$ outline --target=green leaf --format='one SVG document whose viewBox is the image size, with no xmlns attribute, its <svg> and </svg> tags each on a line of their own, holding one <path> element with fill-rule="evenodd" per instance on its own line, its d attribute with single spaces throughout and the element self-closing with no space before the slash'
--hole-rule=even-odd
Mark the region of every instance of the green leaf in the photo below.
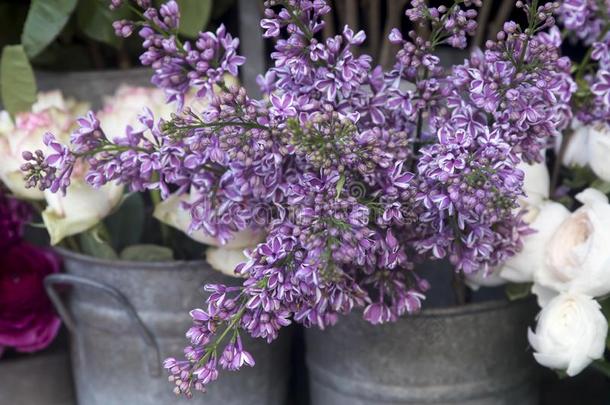
<svg viewBox="0 0 610 405">
<path fill-rule="evenodd" d="M 600 179 L 593 181 L 591 185 L 592 188 L 596 189 L 605 194 L 610 194 L 610 182 L 607 182 Z"/>
<path fill-rule="evenodd" d="M 340 179 L 339 180 L 336 185 L 336 200 L 339 200 L 341 194 L 343 190 L 344 186 L 346 182 L 346 178 L 345 175 L 341 175 Z"/>
<path fill-rule="evenodd" d="M 509 300 L 513 301 L 525 298 L 529 296 L 531 291 L 531 283 L 515 284 L 517 283 L 510 283 L 505 287 L 506 294 Z"/>
<path fill-rule="evenodd" d="M 117 260 L 118 256 L 114 249 L 105 241 L 103 239 L 100 234 L 101 230 L 100 227 L 96 227 L 79 235 L 79 240 L 82 252 L 87 255 L 102 259 Z"/>
<path fill-rule="evenodd" d="M 121 39 L 116 36 L 112 24 L 115 20 L 127 19 L 130 15 L 130 11 L 128 7 L 122 7 L 116 10 L 112 10 L 103 2 L 99 0 L 79 0 L 76 12 L 78 27 L 85 35 L 92 39 L 115 47 L 119 46 Z"/>
<path fill-rule="evenodd" d="M 128 246 L 137 244 L 141 242 L 146 216 L 146 209 L 141 193 L 133 193 L 125 196 L 118 209 L 104 220 L 105 224 L 110 235 L 112 235 L 114 248 L 119 251 Z"/>
<path fill-rule="evenodd" d="M 610 363 L 604 360 L 596 360 L 591 364 L 593 368 L 597 370 L 607 377 L 608 378 L 610 378 Z"/>
<path fill-rule="evenodd" d="M 564 179 L 564 184 L 572 190 L 582 189 L 587 187 L 597 180 L 597 177 L 593 171 L 588 167 L 583 167 L 575 165 L 570 168 L 570 172 L 568 174 L 568 178 Z"/>
<path fill-rule="evenodd" d="M 5 109 L 12 114 L 19 112 L 29 111 L 32 105 L 36 100 L 36 82 L 32 68 L 21 44 L 12 46 L 7 46 L 3 48 L 2 57 L 0 61 L 0 89 L 2 101 Z"/>
<path fill-rule="evenodd" d="M 209 22 L 211 15 L 213 4 L 212 0 L 177 0 L 181 12 L 180 13 L 181 17 L 180 20 L 179 33 L 187 37 L 196 38 L 199 32 L 206 28 Z"/>
<path fill-rule="evenodd" d="M 57 37 L 68 21 L 71 14 L 75 8 L 78 0 L 32 0 L 29 12 L 22 32 L 21 41 L 25 49 L 28 56 L 32 58 L 38 54 L 52 42 Z"/>
<path fill-rule="evenodd" d="M 162 261 L 170 261 L 174 260 L 173 251 L 167 247 L 149 244 L 129 246 L 122 251 L 120 256 L 122 260 L 131 261 L 159 262 Z"/>
</svg>

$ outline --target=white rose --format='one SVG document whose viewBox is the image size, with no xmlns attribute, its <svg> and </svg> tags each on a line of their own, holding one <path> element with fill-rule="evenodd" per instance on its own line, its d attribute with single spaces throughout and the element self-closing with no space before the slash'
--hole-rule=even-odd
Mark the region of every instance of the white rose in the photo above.
<svg viewBox="0 0 610 405">
<path fill-rule="evenodd" d="M 590 159 L 589 164 L 594 173 L 601 179 L 607 182 L 610 182 L 610 128 L 605 124 L 601 124 L 590 127 L 589 133 L 588 150 Z"/>
<path fill-rule="evenodd" d="M 101 127 L 110 139 L 124 136 L 126 127 L 129 125 L 138 129 L 141 125 L 138 120 L 138 116 L 148 107 L 151 111 L 156 121 L 162 118 L 169 119 L 171 115 L 175 110 L 174 106 L 166 102 L 165 94 L 162 90 L 150 87 L 136 87 L 124 85 L 119 87 L 114 96 L 106 98 L 104 104 L 104 108 L 96 114 Z"/>
<path fill-rule="evenodd" d="M 586 126 L 575 120 L 572 125 L 573 132 L 569 142 L 565 150 L 562 162 L 564 166 L 570 167 L 575 166 L 586 167 L 589 163 L 589 126 Z M 561 136 L 558 140 L 560 145 L 562 140 Z"/>
<path fill-rule="evenodd" d="M 520 205 L 525 208 L 536 205 L 549 198 L 550 188 L 550 177 L 548 169 L 545 163 L 538 163 L 531 165 L 523 162 L 517 167 L 524 172 L 524 184 L 523 189 L 526 195 L 520 202 Z"/>
<path fill-rule="evenodd" d="M 61 192 L 55 193 L 48 191 L 44 192 L 48 206 L 42 213 L 42 217 L 51 239 L 51 243 L 55 245 L 68 236 L 80 233 L 93 227 L 114 210 L 121 201 L 123 193 L 123 187 L 112 184 L 108 184 L 98 189 L 93 188 L 80 179 L 73 179 L 64 197 Z"/>
<path fill-rule="evenodd" d="M 173 227 L 185 233 L 194 240 L 200 243 L 213 246 L 220 246 L 221 242 L 215 237 L 210 235 L 202 230 L 199 230 L 190 232 L 189 229 L 192 221 L 191 216 L 189 211 L 183 208 L 182 202 L 192 202 L 195 197 L 188 194 L 178 195 L 174 194 L 156 206 L 153 215 L 156 218 L 161 222 Z M 244 230 L 233 235 L 233 238 L 228 241 L 224 246 L 225 248 L 238 249 L 242 249 L 257 244 L 263 240 L 264 234 L 258 231 L 248 230 Z"/>
<path fill-rule="evenodd" d="M 0 169 L 0 179 L 11 191 L 14 195 L 20 198 L 34 200 L 41 200 L 45 198 L 43 192 L 35 188 L 26 188 L 20 168 L 24 161 L 22 155 L 24 151 L 47 150 L 43 142 L 43 137 L 46 132 L 52 132 L 61 142 L 67 142 L 71 132 L 75 125 L 76 118 L 84 113 L 88 107 L 82 103 L 77 103 L 72 100 L 65 100 L 59 91 L 40 93 L 36 102 L 32 107 L 32 112 L 22 113 L 17 114 L 14 122 L 6 111 L 0 112 Z"/>
<path fill-rule="evenodd" d="M 535 351 L 534 356 L 538 363 L 549 368 L 557 370 L 565 370 L 569 376 L 576 376 L 593 361 L 603 357 L 608 329 L 608 323 L 601 310 L 599 303 L 588 296 L 577 294 L 561 294 L 550 301 L 548 305 L 540 311 L 535 333 L 530 329 L 528 333 L 529 342 Z"/>
<path fill-rule="evenodd" d="M 545 263 L 534 275 L 534 282 L 542 287 L 558 292 L 574 292 L 599 297 L 610 292 L 610 205 L 606 196 L 597 190 L 587 189 L 575 197 L 584 205 L 565 219 L 551 238 L 547 246 Z"/>
<path fill-rule="evenodd" d="M 244 252 L 243 248 L 210 247 L 209 247 L 206 251 L 206 259 L 213 269 L 221 272 L 226 275 L 234 277 L 240 277 L 235 272 L 235 268 L 241 263 L 248 261 L 248 258 Z M 252 246 L 248 249 L 253 249 L 257 246 Z"/>
<path fill-rule="evenodd" d="M 569 217 L 570 213 L 567 208 L 560 204 L 549 200 L 538 205 L 529 207 L 526 216 L 526 220 L 535 232 L 523 238 L 523 249 L 514 256 L 507 260 L 500 272 L 501 277 L 508 281 L 516 283 L 524 283 L 533 281 L 535 272 L 544 266 L 546 254 L 546 247 L 556 231 L 565 219 Z"/>
</svg>

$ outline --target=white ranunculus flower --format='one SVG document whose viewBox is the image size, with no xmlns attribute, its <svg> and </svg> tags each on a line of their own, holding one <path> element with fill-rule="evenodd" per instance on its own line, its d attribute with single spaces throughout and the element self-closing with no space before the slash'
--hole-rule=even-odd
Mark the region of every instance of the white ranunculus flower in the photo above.
<svg viewBox="0 0 610 405">
<path fill-rule="evenodd" d="M 565 219 L 569 217 L 570 213 L 563 205 L 549 200 L 538 205 L 529 207 L 526 216 L 526 220 L 535 232 L 526 236 L 523 240 L 523 249 L 505 263 L 500 272 L 501 277 L 511 282 L 520 283 L 533 282 L 535 272 L 544 266 L 547 246 L 556 231 Z"/>
<path fill-rule="evenodd" d="M 530 329 L 528 333 L 529 341 L 535 352 L 534 356 L 538 363 L 549 368 L 557 370 L 564 370 L 570 376 L 575 376 L 583 370 L 593 361 L 603 357 L 608 329 L 608 322 L 601 311 L 599 303 L 592 298 L 585 295 L 565 293 L 558 296 L 551 300 L 540 312 L 535 332 Z"/>
<path fill-rule="evenodd" d="M 245 249 L 241 248 L 210 247 L 206 251 L 206 259 L 213 269 L 221 272 L 226 275 L 234 277 L 241 277 L 235 273 L 235 268 L 241 263 L 248 261 L 248 258 L 244 252 Z M 251 249 L 255 249 L 255 245 L 248 248 Z"/>
<path fill-rule="evenodd" d="M 178 195 L 174 194 L 156 206 L 154 211 L 153 216 L 163 223 L 171 226 L 185 233 L 194 240 L 200 243 L 213 246 L 221 246 L 221 242 L 216 238 L 206 233 L 202 230 L 198 230 L 193 232 L 189 232 L 189 228 L 191 223 L 191 217 L 190 212 L 182 207 L 182 202 L 192 202 L 194 197 L 188 194 Z M 256 244 L 262 241 L 264 237 L 262 232 L 250 230 L 244 230 L 233 235 L 233 237 L 222 247 L 232 249 L 242 249 Z"/>
<path fill-rule="evenodd" d="M 538 250 L 542 240 L 548 237 L 553 230 L 547 228 L 560 224 L 561 220 L 557 221 L 554 217 L 565 212 L 566 217 L 569 211 L 558 204 L 545 201 L 549 199 L 550 178 L 548 170 L 544 163 L 539 163 L 532 165 L 523 162 L 517 167 L 524 172 L 524 191 L 527 195 L 519 200 L 520 207 L 527 210 L 524 220 L 530 224 L 539 221 L 534 229 L 540 228 L 541 234 L 527 236 L 524 241 L 525 246 L 522 252 L 509 260 L 505 266 L 495 269 L 487 274 L 480 272 L 466 275 L 466 283 L 472 290 L 477 290 L 481 287 L 495 287 L 510 282 L 528 282 L 532 280 L 535 267 L 529 263 L 532 258 L 537 262 L 542 262 L 543 252 Z M 543 209 L 545 213 L 540 215 Z"/>
<path fill-rule="evenodd" d="M 470 274 L 465 274 L 465 282 L 468 287 L 474 291 L 478 291 L 482 287 L 496 287 L 501 285 L 506 284 L 506 280 L 500 276 L 499 270 L 495 269 L 494 270 L 486 274 L 482 271 L 480 271 Z"/>
<path fill-rule="evenodd" d="M 610 292 L 610 205 L 606 196 L 597 190 L 593 189 L 587 189 L 575 197 L 584 205 L 566 218 L 552 236 L 547 246 L 545 264 L 534 274 L 534 281 L 541 286 L 559 293 L 564 292 L 580 293 L 596 297 L 600 297 Z"/>
<path fill-rule="evenodd" d="M 34 200 L 44 200 L 43 192 L 35 188 L 26 188 L 20 168 L 24 162 L 22 155 L 24 151 L 47 150 L 43 142 L 43 137 L 46 132 L 52 132 L 61 142 L 67 142 L 74 127 L 76 118 L 87 110 L 87 104 L 77 103 L 72 100 L 65 100 L 59 91 L 38 94 L 37 102 L 32 106 L 32 112 L 17 113 L 14 121 L 6 111 L 0 111 L 0 173 L 0 180 L 10 189 L 13 194 L 19 198 Z"/>
<path fill-rule="evenodd" d="M 586 167 L 589 163 L 589 132 L 590 128 L 575 120 L 572 126 L 573 133 L 564 153 L 562 162 L 564 166 L 569 167 L 575 166 Z M 561 144 L 561 136 L 558 140 L 559 144 Z"/>
<path fill-rule="evenodd" d="M 81 179 L 73 179 L 64 197 L 61 192 L 55 193 L 46 190 L 44 194 L 48 205 L 42 214 L 43 220 L 48 231 L 53 245 L 57 244 L 66 237 L 80 233 L 93 227 L 114 210 L 123 198 L 123 187 L 112 184 L 107 184 L 95 190 Z"/>
<path fill-rule="evenodd" d="M 589 158 L 589 164 L 594 173 L 601 179 L 607 182 L 610 182 L 610 128 L 605 124 L 599 124 L 590 127 L 589 132 L 588 148 Z"/>
<path fill-rule="evenodd" d="M 536 163 L 532 165 L 523 162 L 517 167 L 524 172 L 524 184 L 523 189 L 526 195 L 525 197 L 520 199 L 519 203 L 524 208 L 537 205 L 549 198 L 550 191 L 550 177 L 548 169 L 545 163 Z"/>
</svg>

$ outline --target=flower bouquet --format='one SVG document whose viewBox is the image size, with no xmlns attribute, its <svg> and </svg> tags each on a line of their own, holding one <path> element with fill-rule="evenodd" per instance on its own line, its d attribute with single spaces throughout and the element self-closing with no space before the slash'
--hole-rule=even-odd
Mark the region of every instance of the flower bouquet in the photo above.
<svg viewBox="0 0 610 405">
<path fill-rule="evenodd" d="M 509 21 L 483 51 L 476 51 L 462 64 L 444 70 L 434 52 L 440 44 L 463 49 L 475 29 L 478 1 L 459 0 L 449 7 L 427 7 L 422 0 L 414 0 L 406 15 L 413 24 L 430 26 L 430 38 L 393 30 L 389 39 L 400 48 L 394 65 L 387 71 L 373 65 L 369 56 L 355 52 L 367 37 L 346 27 L 341 34 L 323 41 L 318 39 L 329 7 L 324 0 L 266 0 L 263 36 L 275 39 L 274 66 L 259 79 L 264 98 L 252 100 L 242 87 L 225 82 L 225 74 L 236 75 L 245 59 L 237 54 L 238 42 L 221 27 L 215 32 L 200 33 L 196 41 L 183 41 L 176 35 L 181 15 L 177 3 L 170 0 L 159 8 L 141 0 L 142 20 L 120 20 L 113 24 L 119 35 L 130 36 L 136 29 L 143 40 L 142 64 L 153 67 L 153 81 L 182 111 L 160 121 L 149 111 L 140 116 L 140 124 L 118 135 L 106 132 L 92 113 L 81 120 L 68 145 L 51 134 L 44 135 L 49 152 L 26 151 L 23 168 L 29 187 L 70 195 L 71 175 L 81 165 L 87 167 L 85 180 L 97 189 L 113 184 L 126 185 L 133 193 L 153 189 L 166 202 L 180 201 L 180 223 L 188 222 L 189 232 L 231 243 L 245 233 L 265 235 L 265 240 L 246 252 L 248 258 L 234 268 L 244 278 L 242 286 L 207 284 L 208 297 L 204 306 L 191 312 L 193 324 L 186 334 L 190 341 L 183 361 L 171 358 L 164 362 L 177 393 L 190 396 L 193 390 L 205 391 L 222 370 L 235 371 L 256 363 L 243 339 L 247 336 L 273 341 L 290 322 L 322 328 L 336 324 L 340 317 L 358 309 L 371 325 L 396 321 L 402 315 L 418 313 L 430 284 L 418 274 L 418 264 L 428 259 L 448 259 L 455 270 L 456 285 L 461 292 L 465 277 L 488 275 L 523 248 L 522 239 L 532 233 L 519 202 L 524 198 L 524 173 L 519 164 L 543 161 L 543 152 L 572 119 L 570 103 L 574 86 L 569 58 L 562 57 L 552 33 L 556 3 L 516 2 L 527 18 L 526 28 Z M 209 102 L 202 108 L 184 107 L 186 95 L 192 90 Z"/>
<path fill-rule="evenodd" d="M 32 215 L 22 221 L 47 230 L 51 244 L 63 259 L 65 274 L 53 274 L 45 278 L 46 288 L 72 335 L 72 361 L 78 401 L 88 403 L 123 400 L 140 403 L 166 403 L 174 397 L 159 381 L 162 356 L 179 355 L 182 332 L 191 323 L 187 311 L 200 301 L 200 284 L 209 282 L 236 283 L 214 270 L 228 272 L 232 262 L 244 261 L 243 249 L 259 242 L 259 233 L 245 232 L 221 248 L 219 239 L 200 233 L 184 234 L 190 224 L 179 209 L 180 199 L 160 201 L 156 192 L 125 193 L 123 186 L 111 184 L 97 188 L 90 186 L 85 179 L 88 162 L 79 163 L 70 174 L 70 185 L 65 195 L 29 188 L 19 170 L 24 152 L 39 149 L 49 151 L 44 143 L 45 133 L 53 130 L 59 140 L 67 142 L 77 128 L 78 117 L 86 114 L 88 106 L 63 97 L 59 91 L 40 94 L 31 111 L 12 116 L 6 112 L 1 112 L 0 147 L 4 159 L 0 163 L 0 176 L 15 198 L 23 200 L 21 204 L 31 207 Z M 143 108 L 159 117 L 170 118 L 174 108 L 166 102 L 162 91 L 157 89 L 122 86 L 95 115 L 99 126 L 110 131 L 138 130 L 141 125 L 136 116 Z M 260 344 L 258 351 L 263 366 L 267 361 L 279 374 L 242 375 L 230 384 L 244 385 L 246 380 L 255 387 L 238 392 L 220 387 L 211 395 L 241 404 L 244 395 L 265 398 L 271 404 L 279 401 L 285 391 L 282 343 L 271 347 Z M 47 337 L 46 344 L 55 335 L 59 322 L 44 292 L 43 281 L 47 272 L 32 281 L 42 294 L 55 328 L 52 333 L 41 330 Z M 6 271 L 21 260 L 23 269 L 29 269 L 23 255 L 29 255 L 34 262 L 38 256 L 20 248 L 7 257 Z M 167 318 L 146 318 L 145 313 L 155 313 L 161 310 L 174 315 Z M 131 390 L 116 391 L 113 387 L 121 382 L 130 381 Z M 69 290 L 58 286 L 70 286 L 71 300 L 64 302 L 59 295 Z M 192 107 L 200 102 L 187 94 L 186 103 Z M 118 358 L 123 361 L 122 372 L 116 372 Z M 147 349 L 144 355 L 139 350 L 143 338 Z M 148 385 L 148 398 L 142 396 L 141 389 Z M 91 388 L 91 381 L 101 381 L 99 388 Z M 167 289 L 182 292 L 178 295 L 167 295 Z M 35 339 L 38 332 L 27 331 L 29 338 Z M 139 287 L 150 284 L 144 293 Z M 45 270 L 32 264 L 32 270 Z M 12 300 L 12 293 L 1 297 Z M 6 289 L 12 287 L 7 277 Z M 162 333 L 169 329 L 176 333 Z"/>
<path fill-rule="evenodd" d="M 608 160 L 610 101 L 609 72 L 609 6 L 606 2 L 586 1 L 561 1 L 557 14 L 560 25 L 565 29 L 563 36 L 555 26 L 549 33 L 549 39 L 554 45 L 568 50 L 575 45 L 585 47 L 585 53 L 572 66 L 572 97 L 570 107 L 573 119 L 555 146 L 551 145 L 550 174 L 545 162 L 526 168 L 525 183 L 529 198 L 522 205 L 529 211 L 524 218 L 535 232 L 525 237 L 523 250 L 494 272 L 491 278 L 499 282 L 507 280 L 514 283 L 510 288 L 517 296 L 532 292 L 536 295 L 541 309 L 536 328 L 529 331 L 529 338 L 536 360 L 541 364 L 569 376 L 575 376 L 591 364 L 606 375 L 610 375 L 610 367 L 604 359 L 604 353 L 607 346 L 609 275 L 607 246 L 610 212 L 608 200 L 610 175 Z"/>
</svg>

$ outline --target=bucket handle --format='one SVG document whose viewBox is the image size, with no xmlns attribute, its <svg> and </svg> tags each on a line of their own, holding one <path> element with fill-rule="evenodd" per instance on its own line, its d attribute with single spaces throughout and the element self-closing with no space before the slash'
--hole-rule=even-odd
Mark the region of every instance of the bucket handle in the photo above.
<svg viewBox="0 0 610 405">
<path fill-rule="evenodd" d="M 114 299 L 124 310 L 138 331 L 147 349 L 146 354 L 148 361 L 148 367 L 149 375 L 153 377 L 157 377 L 161 376 L 161 355 L 158 345 L 154 336 L 144 323 L 126 296 L 112 286 L 86 278 L 68 274 L 53 274 L 45 277 L 44 282 L 45 289 L 55 308 L 70 332 L 77 334 L 77 325 L 72 315 L 63 302 L 55 287 L 58 285 L 69 285 L 73 287 L 81 286 L 91 288 L 103 292 Z"/>
</svg>

